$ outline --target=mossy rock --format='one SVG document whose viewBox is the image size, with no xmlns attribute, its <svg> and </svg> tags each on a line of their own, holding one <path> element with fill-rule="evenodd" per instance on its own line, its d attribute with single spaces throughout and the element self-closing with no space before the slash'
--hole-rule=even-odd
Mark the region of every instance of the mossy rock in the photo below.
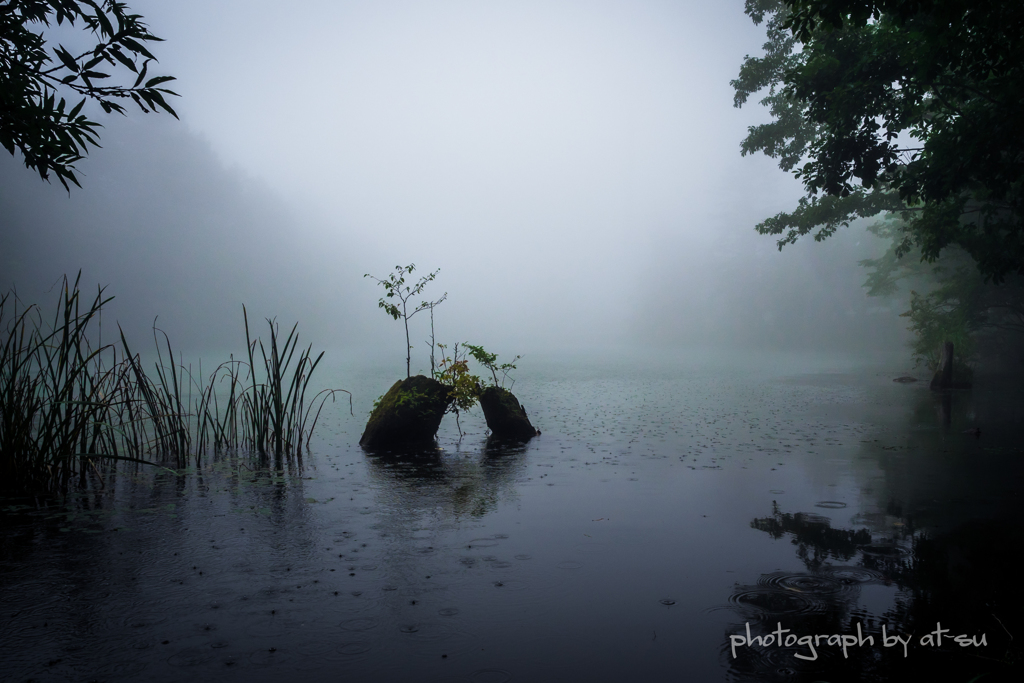
<svg viewBox="0 0 1024 683">
<path fill-rule="evenodd" d="M 513 394 L 504 388 L 491 386 L 482 391 L 479 400 L 488 427 L 494 436 L 499 439 L 521 441 L 526 441 L 539 433 L 530 422 L 525 410 Z"/>
<path fill-rule="evenodd" d="M 368 449 L 385 449 L 426 444 L 434 440 L 441 421 L 451 401 L 449 388 L 436 380 L 422 375 L 417 375 L 395 383 L 381 399 L 371 414 L 359 444 Z"/>
</svg>

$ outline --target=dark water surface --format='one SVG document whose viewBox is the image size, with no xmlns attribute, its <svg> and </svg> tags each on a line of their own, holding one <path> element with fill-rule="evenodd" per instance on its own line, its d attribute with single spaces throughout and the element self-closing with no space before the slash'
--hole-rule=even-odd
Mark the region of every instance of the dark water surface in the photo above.
<svg viewBox="0 0 1024 683">
<path fill-rule="evenodd" d="M 969 680 L 980 673 L 1006 677 L 1020 653 L 1022 512 L 1024 402 L 1020 389 L 987 381 L 943 400 L 923 384 L 894 384 L 899 366 L 861 367 L 833 359 L 775 358 L 649 364 L 603 361 L 524 363 L 514 390 L 544 434 L 522 447 L 488 444 L 480 414 L 462 416 L 463 440 L 447 417 L 435 452 L 367 456 L 356 444 L 371 402 L 398 377 L 354 365 L 336 369 L 338 384 L 355 391 L 356 418 L 339 405 L 327 407 L 310 455 L 281 471 L 251 471 L 244 460 L 226 459 L 183 474 L 150 468 L 106 477 L 106 488 L 81 495 L 66 509 L 37 510 L 11 498 L 0 501 L 1 679 L 7 681 L 709 681 Z M 781 647 L 762 638 L 781 627 L 784 640 L 820 635 L 813 653 L 808 643 Z M 881 625 L 911 643 L 883 645 Z M 865 638 L 843 652 L 841 636 L 856 639 L 858 624 Z M 939 644 L 920 641 L 941 622 Z"/>
</svg>

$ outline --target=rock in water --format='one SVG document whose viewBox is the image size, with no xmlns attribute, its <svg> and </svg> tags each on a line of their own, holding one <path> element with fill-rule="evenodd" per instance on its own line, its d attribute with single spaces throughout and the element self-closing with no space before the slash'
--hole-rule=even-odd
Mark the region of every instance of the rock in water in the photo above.
<svg viewBox="0 0 1024 683">
<path fill-rule="evenodd" d="M 503 388 L 491 386 L 485 389 L 479 397 L 479 403 L 484 414 L 487 425 L 495 437 L 503 439 L 526 441 L 539 433 L 530 422 L 525 410 L 511 392 Z"/>
<path fill-rule="evenodd" d="M 370 417 L 359 443 L 366 449 L 380 449 L 429 443 L 435 438 L 441 421 L 451 401 L 449 388 L 433 379 L 420 374 L 395 383 L 382 398 Z"/>
</svg>

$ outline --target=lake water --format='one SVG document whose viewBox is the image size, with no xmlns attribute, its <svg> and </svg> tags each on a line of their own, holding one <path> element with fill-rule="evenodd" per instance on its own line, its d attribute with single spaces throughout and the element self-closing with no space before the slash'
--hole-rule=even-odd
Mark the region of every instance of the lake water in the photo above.
<svg viewBox="0 0 1024 683">
<path fill-rule="evenodd" d="M 185 474 L 151 468 L 105 476 L 105 487 L 77 496 L 67 508 L 34 509 L 21 500 L 0 500 L 0 583 L 2 591 L 0 679 L 14 681 L 586 681 L 713 681 L 968 680 L 981 673 L 1009 677 L 1022 645 L 1020 562 L 1012 551 L 1021 546 L 1024 402 L 1020 388 L 987 380 L 943 400 L 924 385 L 893 383 L 906 368 L 823 357 L 769 355 L 756 358 L 525 360 L 513 389 L 543 434 L 522 447 L 488 444 L 480 413 L 461 416 L 462 439 L 450 417 L 443 423 L 436 450 L 417 454 L 367 455 L 356 445 L 372 401 L 399 377 L 352 361 L 330 368 L 328 379 L 355 392 L 355 410 L 328 404 L 308 456 L 280 471 L 250 471 L 248 461 L 226 458 Z"/>
</svg>

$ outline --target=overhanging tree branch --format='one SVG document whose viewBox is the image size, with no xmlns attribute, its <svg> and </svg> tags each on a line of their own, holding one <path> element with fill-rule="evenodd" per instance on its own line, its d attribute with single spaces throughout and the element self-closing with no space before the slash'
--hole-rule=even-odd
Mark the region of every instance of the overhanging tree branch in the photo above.
<svg viewBox="0 0 1024 683">
<path fill-rule="evenodd" d="M 746 57 L 733 84 L 735 106 L 742 106 L 753 93 L 764 90 L 773 122 L 750 128 L 741 148 L 743 155 L 760 151 L 779 160 L 779 166 L 799 178 L 808 192 L 795 211 L 771 217 L 756 227 L 763 234 L 783 235 L 780 248 L 813 231 L 815 239 L 822 240 L 863 212 L 850 212 L 842 200 L 855 195 L 888 195 L 863 209 L 898 210 L 906 220 L 900 254 L 916 245 L 924 259 L 933 260 L 946 248 L 958 245 L 971 256 L 983 278 L 999 283 L 1012 273 L 1024 274 L 1024 132 L 1017 103 L 1024 86 L 1024 3 L 967 3 L 957 0 L 914 2 L 898 0 L 746 0 L 746 12 L 756 24 L 766 22 L 768 39 L 763 57 Z M 905 134 L 920 141 L 920 146 L 900 147 L 894 142 Z M 887 203 L 894 196 L 903 206 Z"/>
<path fill-rule="evenodd" d="M 120 101 L 130 99 L 145 113 L 164 111 L 178 118 L 165 97 L 178 94 L 162 86 L 175 79 L 169 75 L 147 78 L 149 65 L 157 59 L 146 45 L 163 40 L 150 33 L 140 15 L 132 14 L 125 3 L 108 0 L 9 0 L 0 4 L 0 144 L 13 155 L 20 151 L 27 168 L 35 170 L 46 181 L 52 173 L 68 191 L 70 182 L 80 186 L 74 165 L 84 157 L 90 147 L 99 147 L 96 129 L 102 126 L 81 112 L 87 101 L 96 102 L 106 113 L 127 113 Z M 42 32 L 53 23 L 60 25 L 66 23 L 94 36 L 96 46 L 73 57 L 63 45 L 49 46 Z M 76 105 L 69 106 L 65 95 L 82 97 Z M 99 85 L 108 79 L 117 84 Z"/>
</svg>

